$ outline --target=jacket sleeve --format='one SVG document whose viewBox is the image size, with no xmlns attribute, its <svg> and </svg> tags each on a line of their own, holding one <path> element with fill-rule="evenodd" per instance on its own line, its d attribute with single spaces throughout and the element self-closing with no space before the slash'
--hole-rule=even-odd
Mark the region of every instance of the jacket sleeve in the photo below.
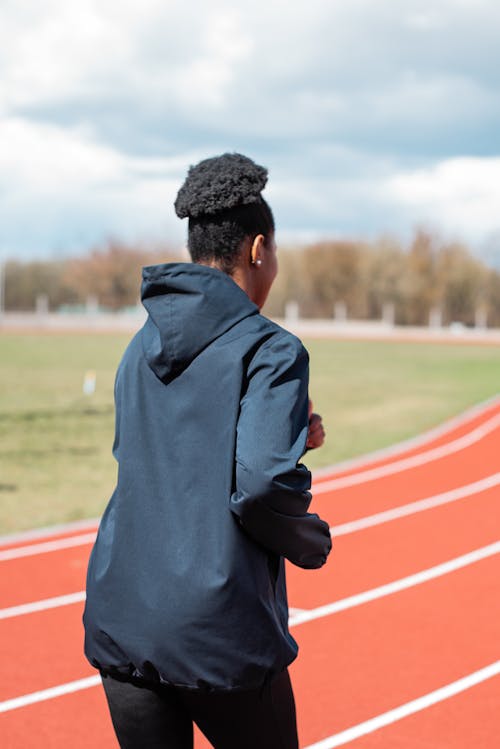
<svg viewBox="0 0 500 749">
<path fill-rule="evenodd" d="M 236 489 L 231 498 L 231 509 L 245 531 L 256 541 L 269 550 L 304 568 L 317 568 L 324 564 L 331 548 L 331 539 L 328 525 L 316 515 L 307 512 L 311 499 L 311 473 L 299 461 L 305 450 L 308 426 L 308 354 L 298 339 L 286 332 L 274 336 L 263 345 L 254 357 L 248 371 L 248 388 L 242 400 L 237 429 L 236 456 Z"/>
</svg>

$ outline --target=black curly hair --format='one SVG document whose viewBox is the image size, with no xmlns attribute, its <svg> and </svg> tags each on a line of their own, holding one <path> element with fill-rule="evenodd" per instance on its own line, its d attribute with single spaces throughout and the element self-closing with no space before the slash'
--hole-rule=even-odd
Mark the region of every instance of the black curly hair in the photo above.
<svg viewBox="0 0 500 749">
<path fill-rule="evenodd" d="M 193 262 L 206 262 L 216 260 L 220 268 L 230 275 L 234 270 L 242 243 L 249 236 L 252 240 L 260 233 L 267 239 L 274 231 L 275 227 L 272 211 L 261 195 L 267 181 L 267 170 L 242 154 L 226 153 L 220 156 L 205 159 L 189 169 L 186 179 L 179 191 L 174 206 L 179 218 L 189 218 L 188 231 L 188 248 Z"/>
</svg>

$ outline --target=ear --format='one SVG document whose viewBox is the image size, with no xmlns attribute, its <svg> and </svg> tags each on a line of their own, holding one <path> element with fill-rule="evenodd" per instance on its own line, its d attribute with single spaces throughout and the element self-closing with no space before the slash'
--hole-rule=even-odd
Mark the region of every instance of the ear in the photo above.
<svg viewBox="0 0 500 749">
<path fill-rule="evenodd" d="M 264 256 L 265 242 L 265 238 L 263 234 L 258 234 L 253 241 L 251 248 L 250 257 L 250 261 L 252 265 L 261 266 Z"/>
</svg>

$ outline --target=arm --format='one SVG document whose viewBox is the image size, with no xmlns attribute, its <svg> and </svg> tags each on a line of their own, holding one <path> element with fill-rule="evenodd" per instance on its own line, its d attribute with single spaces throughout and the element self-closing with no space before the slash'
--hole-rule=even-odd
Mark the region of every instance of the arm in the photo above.
<svg viewBox="0 0 500 749">
<path fill-rule="evenodd" d="M 268 550 L 287 558 L 296 565 L 307 568 L 315 568 L 323 565 L 331 548 L 329 526 L 316 515 L 307 512 L 311 499 L 311 474 L 299 461 L 305 450 L 308 428 L 308 354 L 295 337 L 285 333 L 274 336 L 262 346 L 255 356 L 249 368 L 248 389 L 242 401 L 237 430 L 236 457 L 236 490 L 231 499 L 231 510 L 249 535 Z"/>
</svg>

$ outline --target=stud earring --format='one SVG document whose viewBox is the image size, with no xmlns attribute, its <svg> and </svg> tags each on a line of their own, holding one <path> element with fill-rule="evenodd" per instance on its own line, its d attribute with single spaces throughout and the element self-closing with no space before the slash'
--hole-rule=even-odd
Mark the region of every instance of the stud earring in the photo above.
<svg viewBox="0 0 500 749">
<path fill-rule="evenodd" d="M 261 266 L 262 262 L 262 260 L 261 259 L 257 259 L 255 262 L 255 263 L 257 266 Z"/>
</svg>

